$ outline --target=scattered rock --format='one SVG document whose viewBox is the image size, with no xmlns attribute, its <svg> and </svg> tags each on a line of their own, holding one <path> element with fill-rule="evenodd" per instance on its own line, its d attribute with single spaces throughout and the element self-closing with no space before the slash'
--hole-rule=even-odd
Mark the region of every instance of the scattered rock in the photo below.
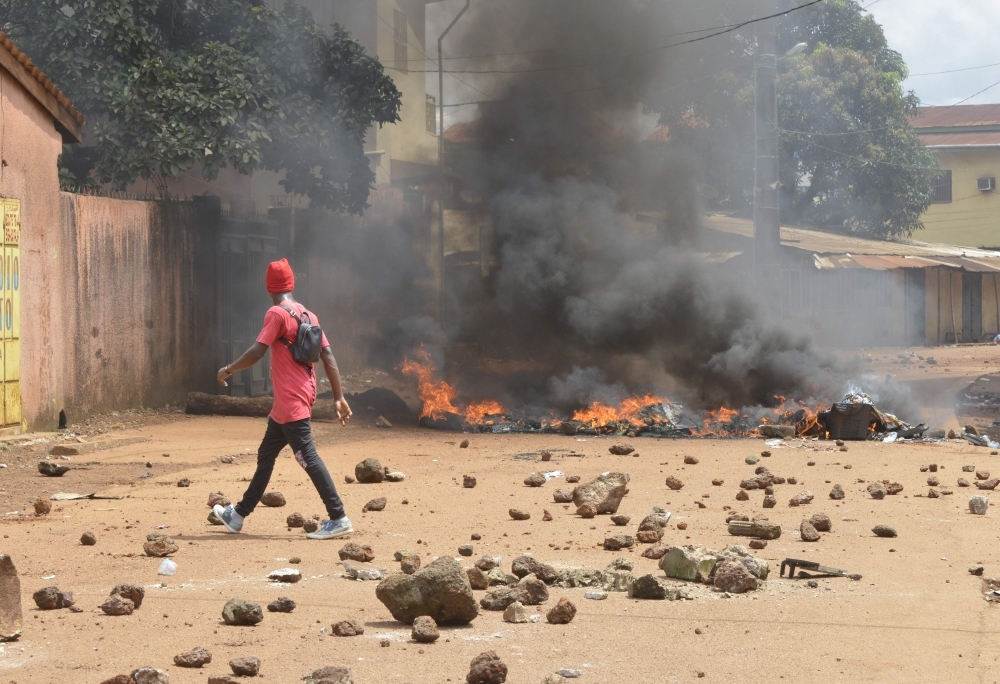
<svg viewBox="0 0 1000 684">
<path fill-rule="evenodd" d="M 884 499 L 888 492 L 885 486 L 880 482 L 873 482 L 866 488 L 871 497 L 878 500 Z"/>
<path fill-rule="evenodd" d="M 371 562 L 374 558 L 374 553 L 370 545 L 360 545 L 353 542 L 348 542 L 338 551 L 338 555 L 341 561 L 346 560 L 350 560 L 358 562 Z"/>
<path fill-rule="evenodd" d="M 279 597 L 267 605 L 268 612 L 290 613 L 296 608 L 296 603 L 291 599 L 287 597 Z"/>
<path fill-rule="evenodd" d="M 36 516 L 42 516 L 47 515 L 51 512 L 52 506 L 48 500 L 41 498 L 39 498 L 34 501 L 33 506 Z"/>
<path fill-rule="evenodd" d="M 543 515 L 542 520 L 547 522 L 553 520 L 553 518 L 551 514 L 547 509 L 543 509 Z"/>
<path fill-rule="evenodd" d="M 657 560 L 663 557 L 667 552 L 670 547 L 661 543 L 657 543 L 648 548 L 642 553 L 642 557 Z"/>
<path fill-rule="evenodd" d="M 52 610 L 62 608 L 68 608 L 74 604 L 72 592 L 61 591 L 56 587 L 53 586 L 40 589 L 33 594 L 33 599 L 37 607 L 41 610 Z"/>
<path fill-rule="evenodd" d="M 745 463 L 749 465 L 754 465 L 760 461 L 759 457 L 755 455 L 750 455 L 745 458 Z"/>
<path fill-rule="evenodd" d="M 546 584 L 532 574 L 521 579 L 513 589 L 517 596 L 517 600 L 519 600 L 525 605 L 539 605 L 549 599 L 549 592 Z"/>
<path fill-rule="evenodd" d="M 37 467 L 39 472 L 43 475 L 50 477 L 61 477 L 71 469 L 67 466 L 48 461 L 40 461 Z"/>
<path fill-rule="evenodd" d="M 484 572 L 488 572 L 497 567 L 496 559 L 487 555 L 485 555 L 475 562 L 475 567 L 476 567 Z"/>
<path fill-rule="evenodd" d="M 573 491 L 573 502 L 578 508 L 586 504 L 592 504 L 595 508 L 597 513 L 616 513 L 623 497 L 627 494 L 628 490 L 629 475 L 625 473 L 609 472 L 601 475 L 590 483 L 576 487 Z"/>
<path fill-rule="evenodd" d="M 893 538 L 897 537 L 897 532 L 893 527 L 886 525 L 878 525 L 872 528 L 872 532 L 878 537 Z"/>
<path fill-rule="evenodd" d="M 665 485 L 672 490 L 676 491 L 682 489 L 684 485 L 682 481 L 675 476 L 672 475 L 667 477 L 665 481 Z"/>
<path fill-rule="evenodd" d="M 259 603 L 232 598 L 223 607 L 222 616 L 226 625 L 254 625 L 260 623 L 263 619 L 263 613 Z"/>
<path fill-rule="evenodd" d="M 208 500 L 208 508 L 213 508 L 216 504 L 224 507 L 231 505 L 231 501 L 226 496 L 220 492 L 210 493 Z"/>
<path fill-rule="evenodd" d="M 534 575 L 539 579 L 548 584 L 553 582 L 558 578 L 559 572 L 552 566 L 540 562 L 530 555 L 522 555 L 515 558 L 512 562 L 511 571 L 519 580 L 530 575 Z"/>
<path fill-rule="evenodd" d="M 996 478 L 990 478 L 992 479 L 977 481 L 976 484 L 977 488 L 984 490 L 994 490 L 1000 483 L 1000 479 Z"/>
<path fill-rule="evenodd" d="M 971 575 L 976 576 L 982 576 L 984 573 L 984 567 L 981 565 L 977 565 L 969 568 L 968 571 Z"/>
<path fill-rule="evenodd" d="M 683 460 L 685 464 L 690 465 L 694 465 L 699 463 L 699 459 L 696 456 L 686 455 Z"/>
<path fill-rule="evenodd" d="M 101 684 L 135 684 L 135 682 L 130 675 L 120 674 L 103 681 Z"/>
<path fill-rule="evenodd" d="M 549 610 L 546 615 L 547 621 L 551 624 L 567 624 L 571 622 L 576 614 L 577 610 L 574 604 L 566 598 L 560 598 L 556 605 Z"/>
<path fill-rule="evenodd" d="M 188 651 L 174 656 L 173 660 L 175 665 L 179 667 L 192 668 L 201 668 L 203 665 L 211 663 L 212 659 L 211 653 L 203 647 L 196 647 Z"/>
<path fill-rule="evenodd" d="M 132 678 L 136 684 L 169 684 L 170 680 L 168 673 L 158 669 L 146 666 L 139 668 L 131 673 Z"/>
<path fill-rule="evenodd" d="M 521 509 L 511 508 L 509 510 L 509 514 L 512 519 L 522 521 L 530 519 L 530 513 Z"/>
<path fill-rule="evenodd" d="M 547 451 L 543 451 L 540 455 L 540 457 L 541 461 L 546 462 L 552 461 L 551 460 L 552 456 L 551 452 Z"/>
<path fill-rule="evenodd" d="M 582 518 L 590 519 L 595 517 L 597 513 L 597 507 L 592 503 L 587 502 L 579 506 L 576 513 Z"/>
<path fill-rule="evenodd" d="M 658 566 L 663 570 L 667 577 L 684 580 L 704 582 L 708 580 L 717 562 L 717 557 L 702 547 L 688 546 L 683 547 L 675 546 L 670 548 L 660 560 Z"/>
<path fill-rule="evenodd" d="M 957 486 L 960 487 L 969 487 L 970 485 L 969 481 L 963 478 L 958 478 L 957 482 Z"/>
<path fill-rule="evenodd" d="M 746 490 L 741 489 L 736 496 L 736 501 L 749 501 L 749 495 Z"/>
<path fill-rule="evenodd" d="M 636 540 L 630 535 L 616 535 L 611 537 L 605 538 L 604 543 L 604 550 L 616 551 L 633 546 Z"/>
<path fill-rule="evenodd" d="M 528 616 L 524 606 L 520 601 L 514 601 L 505 608 L 503 614 L 503 621 L 514 624 L 523 624 L 529 622 Z"/>
<path fill-rule="evenodd" d="M 930 498 L 938 498 L 940 497 L 940 493 L 934 489 L 932 487 L 928 492 L 927 497 Z"/>
<path fill-rule="evenodd" d="M 355 620 L 346 620 L 335 623 L 331 627 L 331 635 L 341 637 L 350 637 L 362 635 L 365 630 L 363 625 L 359 622 Z"/>
<path fill-rule="evenodd" d="M 177 487 L 182 488 L 188 488 L 191 484 L 191 480 L 187 478 L 181 478 L 176 484 Z"/>
<path fill-rule="evenodd" d="M 897 482 L 891 482 L 887 483 L 882 483 L 885 485 L 886 491 L 888 495 L 896 495 L 902 492 L 904 488 L 902 484 Z"/>
<path fill-rule="evenodd" d="M 369 501 L 363 506 L 363 511 L 372 511 L 379 512 L 384 510 L 387 504 L 387 499 L 384 497 L 380 497 Z"/>
<path fill-rule="evenodd" d="M 766 540 L 758 539 L 751 539 L 748 544 L 750 549 L 759 550 L 766 548 L 768 542 Z"/>
<path fill-rule="evenodd" d="M 755 490 L 760 488 L 760 481 L 755 478 L 750 478 L 740 481 L 740 488 L 743 490 Z"/>
<path fill-rule="evenodd" d="M 421 615 L 431 616 L 438 624 L 453 623 L 468 623 L 477 617 L 478 611 L 467 574 L 453 558 L 441 557 L 413 575 L 390 575 L 376 586 L 376 596 L 389 610 L 395 619 L 408 624 Z"/>
<path fill-rule="evenodd" d="M 179 549 L 172 539 L 164 536 L 153 540 L 146 541 L 143 547 L 147 556 L 154 557 L 165 557 L 177 552 Z"/>
<path fill-rule="evenodd" d="M 555 503 L 571 503 L 573 500 L 573 492 L 568 490 L 556 488 L 553 493 L 553 498 Z"/>
<path fill-rule="evenodd" d="M 713 582 L 715 587 L 721 591 L 738 594 L 756 590 L 759 582 L 741 561 L 733 559 L 725 559 L 716 567 Z"/>
<path fill-rule="evenodd" d="M 432 643 L 438 640 L 440 635 L 436 622 L 430 616 L 419 616 L 413 621 L 411 633 L 412 638 L 419 643 Z"/>
<path fill-rule="evenodd" d="M 965 472 L 974 472 L 975 470 L 975 466 L 973 465 L 963 465 L 962 467 L 962 471 Z"/>
<path fill-rule="evenodd" d="M 467 684 L 505 684 L 508 668 L 500 659 L 495 651 L 487 651 L 477 656 L 470 662 L 470 670 L 466 678 Z"/>
<path fill-rule="evenodd" d="M 115 594 L 111 594 L 99 607 L 104 613 L 112 616 L 131 615 L 134 611 L 134 605 L 132 601 Z"/>
<path fill-rule="evenodd" d="M 968 503 L 970 512 L 977 515 L 985 515 L 988 509 L 989 502 L 987 497 L 981 495 L 971 496 Z"/>
<path fill-rule="evenodd" d="M 800 536 L 803 542 L 815 542 L 820 540 L 821 536 L 813 525 L 808 520 L 803 520 L 800 525 Z"/>
<path fill-rule="evenodd" d="M 355 467 L 355 477 L 359 483 L 381 483 L 385 478 L 385 472 L 380 462 L 377 459 L 369 458 L 359 463 Z"/>
<path fill-rule="evenodd" d="M 140 608 L 143 602 L 145 595 L 145 588 L 139 585 L 123 583 L 115 586 L 111 591 L 111 595 L 118 595 L 131 601 L 136 610 Z"/>
<path fill-rule="evenodd" d="M 811 517 L 809 521 L 818 532 L 830 532 L 832 529 L 832 522 L 829 516 L 824 513 L 816 513 Z"/>
<path fill-rule="evenodd" d="M 285 583 L 296 583 L 300 581 L 303 576 L 299 570 L 291 568 L 282 568 L 284 569 L 275 570 L 268 574 L 268 579 L 273 581 Z"/>
<path fill-rule="evenodd" d="M 301 513 L 295 512 L 286 517 L 286 523 L 287 527 L 292 528 L 302 528 L 305 521 L 304 517 Z"/>
<path fill-rule="evenodd" d="M 630 454 L 635 451 L 635 448 L 630 445 L 622 444 L 615 444 L 609 448 L 609 453 L 613 455 L 617 455 L 622 456 Z"/>
<path fill-rule="evenodd" d="M 391 422 L 384 417 L 380 415 L 375 421 L 374 425 L 378 428 L 388 429 L 393 427 L 392 426 Z"/>
<path fill-rule="evenodd" d="M 686 594 L 671 587 L 667 583 L 651 574 L 648 574 L 634 579 L 628 586 L 628 594 L 630 598 L 653 600 L 677 600 L 681 598 L 688 598 Z"/>
<path fill-rule="evenodd" d="M 253 656 L 248 656 L 232 659 L 229 663 L 229 665 L 235 675 L 253 677 L 258 675 L 260 668 L 260 660 Z"/>
<path fill-rule="evenodd" d="M 392 483 L 396 483 L 404 481 L 406 477 L 405 473 L 398 471 L 390 471 L 385 474 L 385 481 Z"/>
<path fill-rule="evenodd" d="M 214 511 L 210 511 L 207 517 L 207 521 L 211 524 L 216 525 L 223 525 L 222 520 L 215 515 Z"/>
<path fill-rule="evenodd" d="M 356 481 L 354 477 L 349 475 L 345 475 L 344 480 L 346 484 L 352 484 Z"/>
<path fill-rule="evenodd" d="M 540 487 L 544 485 L 546 481 L 544 475 L 537 473 L 533 473 L 524 479 L 524 485 L 531 487 Z"/>
<path fill-rule="evenodd" d="M 935 476 L 931 476 L 927 478 L 927 484 L 931 487 L 935 487 L 940 485 L 940 480 Z"/>
<path fill-rule="evenodd" d="M 477 567 L 466 569 L 467 576 L 470 584 L 473 590 L 483 590 L 487 589 L 489 585 L 489 581 L 486 574 Z"/>
<path fill-rule="evenodd" d="M 721 486 L 724 484 L 724 480 L 719 478 L 716 478 L 712 480 L 712 485 L 717 486 Z"/>
<path fill-rule="evenodd" d="M 777 504 L 777 498 L 773 495 L 766 495 L 762 502 L 762 507 L 766 509 L 769 508 L 774 508 Z"/>
<path fill-rule="evenodd" d="M 470 444 L 469 440 L 468 439 L 464 439 L 460 444 L 460 448 L 468 448 Z"/>
<path fill-rule="evenodd" d="M 417 554 L 414 554 L 404 557 L 400 561 L 401 570 L 404 574 L 411 575 L 421 568 L 421 557 Z"/>
<path fill-rule="evenodd" d="M 567 477 L 566 478 L 566 482 L 570 484 L 578 483 L 581 479 L 580 476 L 569 476 Z"/>
<path fill-rule="evenodd" d="M 928 468 L 930 472 L 937 472 L 938 468 L 937 464 L 931 463 L 933 464 L 929 464 Z"/>
<path fill-rule="evenodd" d="M 81 545 L 87 546 L 91 546 L 96 545 L 97 539 L 94 533 L 88 531 L 82 534 L 80 541 Z"/>
<path fill-rule="evenodd" d="M 472 476 L 465 475 L 463 478 L 463 488 L 472 488 L 476 487 L 477 483 L 476 477 Z"/>
<path fill-rule="evenodd" d="M 688 526 L 689 525 L 685 522 L 681 522 L 677 523 L 677 529 L 680 530 L 686 530 Z"/>
<path fill-rule="evenodd" d="M 350 668 L 342 666 L 327 666 L 314 671 L 302 680 L 304 684 L 353 684 Z"/>
</svg>

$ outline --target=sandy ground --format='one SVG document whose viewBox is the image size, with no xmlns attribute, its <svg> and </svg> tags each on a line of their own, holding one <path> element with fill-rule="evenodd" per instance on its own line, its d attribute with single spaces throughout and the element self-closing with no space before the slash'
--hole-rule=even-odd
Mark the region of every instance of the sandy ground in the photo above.
<svg viewBox="0 0 1000 684">
<path fill-rule="evenodd" d="M 402 427 L 379 431 L 366 417 L 345 428 L 328 422 L 315 425 L 320 451 L 339 484 L 361 459 L 372 456 L 408 475 L 404 483 L 338 485 L 357 530 L 348 540 L 373 546 L 376 566 L 397 570 L 392 551 L 408 546 L 432 557 L 455 554 L 474 532 L 483 535 L 466 567 L 482 554 L 503 555 L 505 565 L 525 551 L 558 567 L 602 568 L 620 554 L 635 562 L 635 574 L 660 573 L 654 561 L 639 557 L 643 547 L 617 554 L 601 550 L 604 536 L 630 531 L 657 504 L 674 512 L 664 543 L 719 547 L 743 541 L 726 534 L 725 509 L 770 517 L 785 533 L 758 554 L 770 561 L 774 574 L 761 591 L 725 599 L 707 587 L 692 586 L 693 602 L 635 601 L 615 592 L 605 601 L 586 600 L 582 589 L 554 590 L 544 610 L 564 595 L 580 609 L 571 625 L 504 624 L 500 613 L 484 611 L 469 627 L 444 627 L 438 644 L 417 646 L 374 596 L 375 583 L 343 579 L 336 552 L 346 540 L 311 541 L 283 524 L 290 512 L 317 513 L 323 509 L 308 479 L 287 452 L 279 460 L 271 486 L 289 499 L 284 509 L 258 508 L 238 537 L 206 523 L 208 494 L 219 490 L 238 500 L 254 468 L 254 452 L 265 425 L 261 419 L 181 417 L 117 430 L 118 435 L 148 437 L 148 442 L 76 457 L 68 465 L 89 465 L 58 480 L 43 478 L 33 469 L 45 445 L 8 449 L 0 475 L 0 512 L 23 511 L 38 494 L 97 489 L 126 496 L 123 500 L 58 502 L 49 516 L 0 516 L 1 551 L 12 555 L 21 575 L 26 630 L 19 642 L 0 645 L 0 681 L 16 683 L 97 682 L 146 664 L 166 670 L 174 684 L 205 683 L 209 675 L 227 673 L 231 657 L 257 655 L 266 681 L 291 683 L 324 664 L 349 665 L 358 684 L 464 682 L 469 660 L 485 649 L 495 649 L 509 666 L 511 684 L 536 684 L 560 667 L 584 670 L 581 683 L 660 682 L 716 681 L 877 682 L 925 681 L 988 682 L 1000 680 L 1000 608 L 983 600 L 980 582 L 966 568 L 982 562 L 987 577 L 1000 575 L 995 506 L 984 518 L 967 513 L 968 490 L 954 486 L 964 464 L 1000 473 L 1000 456 L 958 441 L 931 445 L 850 443 L 845 453 L 824 442 L 791 441 L 760 462 L 777 475 L 798 477 L 799 485 L 777 485 L 778 507 L 764 512 L 759 491 L 747 503 L 735 501 L 739 480 L 754 473 L 744 458 L 765 448 L 761 440 L 631 440 L 639 456 L 611 457 L 606 448 L 620 439 L 549 436 L 470 436 L 471 448 L 459 449 L 460 435 Z M 607 516 L 585 521 L 551 499 L 562 478 L 535 489 L 521 484 L 528 473 L 552 468 L 588 480 L 609 469 L 629 472 L 632 486 L 619 511 L 633 516 L 629 528 L 615 528 Z M 993 346 L 913 351 L 939 360 L 936 368 L 894 368 L 889 361 L 903 350 L 880 351 L 873 368 L 923 380 L 978 377 L 996 369 Z M 221 623 L 221 608 L 231 596 L 267 603 L 282 594 L 299 603 L 293 614 L 267 614 L 257 627 L 230 627 Z M 816 590 L 799 580 L 777 579 L 777 565 L 787 556 L 814 560 L 862 574 L 863 580 L 821 579 Z M 146 601 L 132 617 L 107 617 L 95 609 L 119 581 L 145 585 Z M 142 555 L 144 536 L 160 529 L 179 543 L 177 576 L 157 577 L 158 560 Z M 73 592 L 83 612 L 37 611 L 30 594 L 50 584 Z M 797 530 L 801 519 L 821 510 L 833 519 L 833 530 L 817 543 L 801 542 Z M 215 657 L 202 671 L 174 667 L 172 656 L 200 644 Z M 304 579 L 296 585 L 273 585 L 265 576 L 299 555 Z M 933 462 L 954 495 L 928 500 L 926 477 L 918 467 Z M 359 619 L 367 628 L 361 637 L 336 638 L 320 631 L 343 619 Z M 868 481 L 899 480 L 903 493 L 877 502 L 864 493 Z M 791 509 L 786 501 L 804 488 L 817 495 L 812 505 Z M 384 513 L 360 513 L 366 500 L 388 497 Z M 870 531 L 875 524 L 894 525 L 897 539 L 875 538 Z M 531 511 L 531 521 L 513 522 L 506 513 L 513 506 Z M 664 479 L 673 473 L 686 484 L 680 492 L 666 489 Z M 88 529 L 98 536 L 98 545 L 84 548 L 77 540 Z M 848 492 L 843 502 L 826 496 L 836 482 Z M 461 488 L 463 474 L 478 476 L 476 489 Z M 553 451 L 550 464 L 537 461 L 541 450 Z M 192 479 L 190 489 L 174 486 L 181 476 Z M 698 456 L 698 465 L 683 465 L 684 455 Z M 226 454 L 238 456 L 231 465 L 219 461 Z M 541 521 L 546 508 L 555 520 Z"/>
</svg>

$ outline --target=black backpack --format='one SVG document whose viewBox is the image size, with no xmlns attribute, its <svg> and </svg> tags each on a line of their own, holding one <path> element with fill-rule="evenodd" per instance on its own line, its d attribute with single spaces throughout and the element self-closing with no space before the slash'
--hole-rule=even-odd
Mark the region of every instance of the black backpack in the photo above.
<svg viewBox="0 0 1000 684">
<path fill-rule="evenodd" d="M 299 324 L 298 333 L 294 343 L 281 337 L 281 340 L 290 351 L 294 360 L 299 363 L 310 367 L 321 359 L 323 332 L 320 326 L 313 324 L 308 312 L 304 310 L 302 319 L 290 308 L 281 305 L 281 308 L 291 315 Z"/>
</svg>

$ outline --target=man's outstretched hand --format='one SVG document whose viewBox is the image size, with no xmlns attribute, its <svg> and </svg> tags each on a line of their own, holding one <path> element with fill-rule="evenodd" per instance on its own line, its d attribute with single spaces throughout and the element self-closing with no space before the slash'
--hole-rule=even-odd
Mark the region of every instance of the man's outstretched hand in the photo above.
<svg viewBox="0 0 1000 684">
<path fill-rule="evenodd" d="M 353 414 L 346 400 L 342 398 L 343 399 L 335 400 L 335 408 L 341 423 L 346 426 L 348 422 Z"/>
<path fill-rule="evenodd" d="M 217 379 L 220 385 L 224 386 L 228 386 L 228 383 L 226 381 L 232 374 L 228 368 L 229 367 L 220 368 L 217 374 Z"/>
</svg>

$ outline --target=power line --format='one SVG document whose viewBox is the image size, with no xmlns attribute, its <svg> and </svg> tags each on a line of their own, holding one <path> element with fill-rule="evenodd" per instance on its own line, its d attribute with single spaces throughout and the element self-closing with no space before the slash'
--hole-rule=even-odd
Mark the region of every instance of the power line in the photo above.
<svg viewBox="0 0 1000 684">
<path fill-rule="evenodd" d="M 970 67 L 934 72 L 928 72 L 916 74 L 910 74 L 909 77 L 914 77 L 934 75 L 954 73 L 972 70 L 976 70 L 986 68 L 997 66 L 1000 66 L 1000 62 L 994 63 L 985 65 Z"/>
<path fill-rule="evenodd" d="M 646 50 L 636 52 L 621 56 L 619 59 L 625 59 L 698 42 L 729 33 L 749 25 L 789 14 L 795 11 L 823 2 L 823 0 L 809 0 L 811 1 L 785 11 L 749 20 L 736 24 L 716 27 L 723 30 L 703 36 Z M 504 74 L 537 73 L 604 65 L 607 61 L 603 60 L 567 65 L 515 70 L 505 69 L 463 70 L 449 70 L 444 73 L 493 74 Z M 426 73 L 438 73 L 428 69 Z"/>
<path fill-rule="evenodd" d="M 1000 81 L 998 81 L 966 98 L 949 106 L 954 106 L 959 105 L 998 85 L 1000 85 Z"/>
</svg>

